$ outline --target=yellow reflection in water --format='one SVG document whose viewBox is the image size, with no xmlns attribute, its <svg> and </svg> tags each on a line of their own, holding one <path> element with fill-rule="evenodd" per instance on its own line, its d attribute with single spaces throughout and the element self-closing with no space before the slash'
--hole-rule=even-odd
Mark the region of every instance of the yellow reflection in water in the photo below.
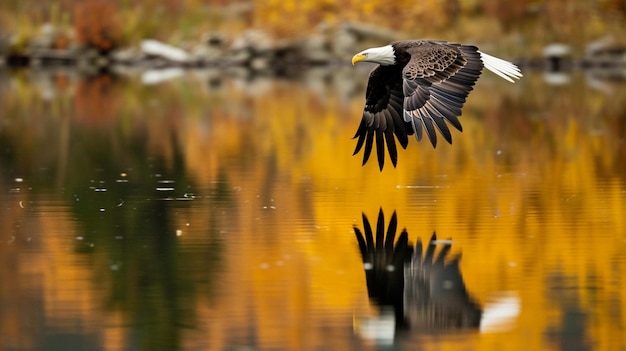
<svg viewBox="0 0 626 351">
<path fill-rule="evenodd" d="M 354 142 L 348 138 L 354 132 L 363 102 L 359 97 L 346 102 L 331 94 L 319 97 L 299 84 L 274 82 L 265 94 L 252 97 L 256 119 L 230 131 L 241 144 L 227 144 L 232 150 L 213 149 L 228 154 L 252 152 L 255 156 L 248 170 L 255 174 L 276 172 L 270 193 L 282 220 L 288 224 L 301 216 L 298 191 L 303 182 L 310 187 L 316 229 L 307 228 L 294 238 L 291 228 L 272 227 L 285 251 L 296 251 L 305 258 L 294 271 L 251 272 L 260 287 L 286 275 L 304 276 L 308 284 L 289 279 L 278 284 L 287 290 L 278 296 L 278 300 L 304 288 L 313 295 L 307 297 L 318 311 L 331 307 L 341 316 L 363 301 L 363 281 L 359 273 L 350 226 L 357 223 L 361 210 L 374 215 L 379 207 L 398 211 L 401 225 L 408 227 L 413 239 L 436 229 L 441 235 L 454 238 L 455 244 L 465 252 L 462 268 L 470 291 L 485 305 L 505 292 L 519 295 L 522 310 L 512 331 L 472 339 L 477 349 L 543 349 L 558 346 L 560 340 L 568 338 L 606 350 L 624 345 L 619 342 L 624 318 L 624 283 L 624 176 L 620 161 L 622 130 L 610 128 L 617 116 L 605 116 L 593 111 L 623 109 L 612 105 L 613 98 L 585 87 L 544 87 L 535 75 L 515 88 L 488 80 L 471 95 L 463 118 L 464 132 L 453 135 L 456 143 L 432 149 L 425 143 L 413 143 L 400 154 L 399 166 L 379 173 L 373 162 L 361 168 L 359 157 L 350 157 Z M 243 189 L 242 201 L 253 201 L 254 194 L 263 194 L 265 183 L 251 176 L 234 174 L 231 180 Z M 302 341 L 302 336 L 295 326 L 258 323 L 259 328 L 274 328 L 276 343 L 284 333 Z M 563 326 L 571 309 L 586 316 L 581 336 Z M 271 309 L 259 308 L 264 321 L 281 320 Z M 272 305 L 269 290 L 260 289 L 253 296 Z M 243 224 L 255 216 L 254 212 L 238 218 Z M 243 146 L 250 141 L 255 153 Z M 200 160 L 189 160 L 190 165 L 201 164 Z M 280 256 L 281 250 L 270 257 Z"/>
</svg>

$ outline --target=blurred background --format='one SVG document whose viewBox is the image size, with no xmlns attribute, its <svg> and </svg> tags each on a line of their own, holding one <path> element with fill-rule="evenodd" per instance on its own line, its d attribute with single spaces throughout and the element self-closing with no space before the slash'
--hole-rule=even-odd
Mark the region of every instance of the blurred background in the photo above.
<svg viewBox="0 0 626 351">
<path fill-rule="evenodd" d="M 624 350 L 626 318 L 626 46 L 625 1 L 216 1 L 55 1 L 3 0 L 0 4 L 0 350 L 416 350 Z M 363 49 L 406 38 L 430 38 L 475 44 L 486 52 L 519 64 L 525 76 L 513 85 L 485 71 L 467 99 L 461 119 L 464 132 L 453 132 L 453 145 L 411 141 L 407 149 L 399 151 L 397 169 L 388 164 L 381 173 L 373 160 L 362 167 L 360 155 L 352 156 L 356 141 L 351 139 L 360 121 L 370 65 L 350 66 L 350 57 Z M 435 229 L 440 238 L 451 238 L 468 292 L 483 311 L 481 328 L 410 330 L 384 337 L 364 327 L 382 314 L 368 296 L 363 264 L 352 227 L 363 228 L 362 213 L 373 223 L 381 208 L 388 217 L 396 210 L 399 230 L 406 227 L 411 241 L 429 238 Z"/>
<path fill-rule="evenodd" d="M 246 46 L 259 50 L 299 49 L 316 51 L 325 50 L 341 60 L 346 60 L 341 54 L 352 53 L 353 46 L 366 39 L 383 40 L 413 38 L 427 38 L 474 43 L 499 54 L 521 59 L 541 58 L 548 44 L 564 44 L 572 57 L 579 57 L 602 50 L 615 49 L 623 45 L 626 4 L 620 0 L 535 1 L 529 0 L 504 1 L 496 0 L 475 1 L 469 0 L 425 0 L 416 5 L 414 1 L 342 0 L 338 1 L 210 0 L 155 0 L 139 1 L 81 0 L 48 1 L 44 4 L 37 1 L 5 0 L 0 5 L 0 53 L 16 63 L 26 57 L 45 58 L 44 51 L 57 50 L 49 58 L 73 58 L 71 54 L 89 49 L 111 54 L 110 59 L 119 61 L 138 60 L 142 53 L 134 49 L 144 39 L 156 39 L 187 51 L 191 57 L 201 62 L 218 58 L 213 55 L 220 49 L 231 52 Z"/>
</svg>

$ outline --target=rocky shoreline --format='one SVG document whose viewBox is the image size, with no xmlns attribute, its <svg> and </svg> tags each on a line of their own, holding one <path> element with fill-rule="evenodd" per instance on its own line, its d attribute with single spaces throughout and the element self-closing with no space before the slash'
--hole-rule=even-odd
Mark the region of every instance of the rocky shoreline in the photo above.
<svg viewBox="0 0 626 351">
<path fill-rule="evenodd" d="M 233 38 L 220 33 L 208 33 L 197 43 L 175 46 L 152 39 L 143 40 L 137 45 L 119 48 L 103 53 L 72 41 L 63 49 L 54 47 L 55 28 L 46 25 L 42 28 L 39 35 L 25 44 L 8 35 L 0 36 L 0 66 L 19 67 L 75 66 L 80 68 L 97 69 L 113 66 L 129 66 L 148 69 L 170 68 L 227 67 L 242 67 L 259 72 L 288 70 L 306 66 L 346 64 L 353 53 L 364 47 L 382 42 L 390 42 L 403 35 L 368 25 L 350 23 L 333 29 L 322 26 L 313 34 L 305 38 L 296 40 L 280 40 L 261 30 L 249 30 Z M 569 46 L 557 43 L 546 46 L 540 57 L 526 57 L 512 58 L 519 66 L 551 71 L 557 71 L 578 68 L 599 68 L 616 69 L 622 71 L 626 69 L 626 43 L 607 37 L 588 44 L 584 54 L 577 58 Z"/>
<path fill-rule="evenodd" d="M 323 65 L 344 62 L 363 44 L 377 39 L 381 41 L 392 41 L 399 34 L 364 25 L 347 24 L 335 29 L 320 27 L 315 34 L 302 39 L 290 40 L 273 38 L 269 33 L 259 30 L 249 30 L 235 37 L 230 38 L 221 33 L 208 33 L 197 43 L 185 44 L 177 46 L 151 39 L 142 40 L 138 45 L 117 48 L 105 53 L 86 47 L 74 42 L 61 49 L 53 47 L 55 29 L 44 25 L 39 36 L 24 44 L 9 36 L 0 37 L 0 65 L 16 67 L 66 65 L 105 67 L 113 65 L 139 66 L 148 68 L 187 67 L 217 67 L 230 66 L 247 67 L 254 70 L 264 71 L 280 65 Z"/>
</svg>

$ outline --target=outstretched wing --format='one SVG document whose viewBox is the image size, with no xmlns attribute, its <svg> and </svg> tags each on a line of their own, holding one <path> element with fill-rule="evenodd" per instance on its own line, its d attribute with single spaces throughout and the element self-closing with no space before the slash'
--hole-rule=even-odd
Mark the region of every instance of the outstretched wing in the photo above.
<svg viewBox="0 0 626 351">
<path fill-rule="evenodd" d="M 402 71 L 402 78 L 404 121 L 410 123 L 418 141 L 422 138 L 424 128 L 434 148 L 437 143 L 436 128 L 448 143 L 453 142 L 447 122 L 461 132 L 462 127 L 458 119 L 462 112 L 462 108 L 468 95 L 481 73 L 483 65 L 478 47 L 459 44 L 433 41 L 419 41 L 417 42 L 404 42 L 406 52 L 412 56 Z"/>
<path fill-rule="evenodd" d="M 363 165 L 369 160 L 375 139 L 379 170 L 383 169 L 385 157 L 385 147 L 387 148 L 392 163 L 395 168 L 397 161 L 397 150 L 395 139 L 396 137 L 402 148 L 406 148 L 408 143 L 408 135 L 412 134 L 413 130 L 409 122 L 403 119 L 403 109 L 404 99 L 402 83 L 402 66 L 382 66 L 378 65 L 370 74 L 366 94 L 366 103 L 361 122 L 353 138 L 359 137 L 353 155 L 356 155 L 364 146 Z"/>
</svg>

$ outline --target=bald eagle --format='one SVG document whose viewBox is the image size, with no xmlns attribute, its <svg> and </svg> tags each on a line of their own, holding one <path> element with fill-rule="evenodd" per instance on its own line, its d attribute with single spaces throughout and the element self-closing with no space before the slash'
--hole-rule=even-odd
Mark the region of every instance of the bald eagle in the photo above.
<svg viewBox="0 0 626 351">
<path fill-rule="evenodd" d="M 406 149 L 409 135 L 414 135 L 419 142 L 422 138 L 424 129 L 434 148 L 437 144 L 436 128 L 448 143 L 453 143 L 448 123 L 461 132 L 462 128 L 458 118 L 466 99 L 484 67 L 501 77 L 511 82 L 522 77 L 521 70 L 512 63 L 481 52 L 475 46 L 429 40 L 409 40 L 394 42 L 385 46 L 367 49 L 355 55 L 352 59 L 353 65 L 359 62 L 373 62 L 379 64 L 370 72 L 366 95 L 366 100 L 361 122 L 353 138 L 359 138 L 353 155 L 356 155 L 364 146 L 363 165 L 369 160 L 375 138 L 379 168 L 382 172 L 385 159 L 384 150 L 386 144 L 392 164 L 396 167 L 397 159 L 396 137 L 402 148 Z"/>
</svg>

